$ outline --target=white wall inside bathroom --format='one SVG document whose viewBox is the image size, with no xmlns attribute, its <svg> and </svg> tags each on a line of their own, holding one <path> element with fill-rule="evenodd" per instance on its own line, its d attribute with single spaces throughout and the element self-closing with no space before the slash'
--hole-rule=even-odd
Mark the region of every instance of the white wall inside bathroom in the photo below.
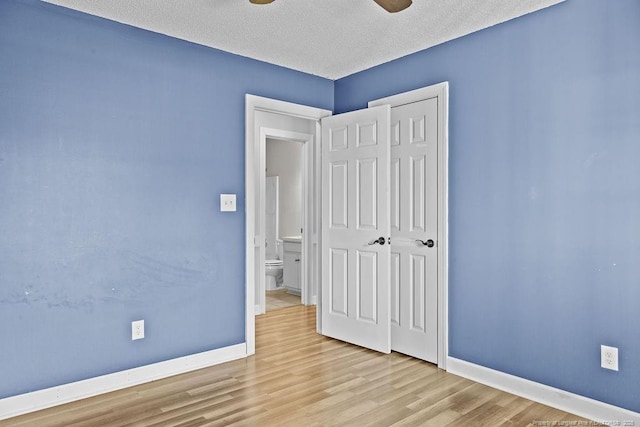
<svg viewBox="0 0 640 427">
<path fill-rule="evenodd" d="M 266 259 L 276 259 L 277 255 L 277 245 L 276 241 L 279 236 L 279 176 L 272 176 L 270 177 L 266 177 L 265 188 L 265 233 Z"/>
<path fill-rule="evenodd" d="M 297 236 L 301 235 L 302 201 L 302 164 L 303 144 L 293 141 L 285 141 L 266 138 L 266 177 L 279 176 L 279 237 Z"/>
</svg>

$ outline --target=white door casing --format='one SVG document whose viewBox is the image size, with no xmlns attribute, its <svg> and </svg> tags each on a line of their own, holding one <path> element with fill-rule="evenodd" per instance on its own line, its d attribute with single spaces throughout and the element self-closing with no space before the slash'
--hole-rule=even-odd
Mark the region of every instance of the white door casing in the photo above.
<svg viewBox="0 0 640 427">
<path fill-rule="evenodd" d="M 389 259 L 390 249 L 386 239 L 390 236 L 388 192 L 389 180 L 389 132 L 390 106 L 381 106 L 374 108 L 347 113 L 322 119 L 322 278 L 321 296 L 322 334 L 385 353 L 390 353 L 389 286 Z"/>
<path fill-rule="evenodd" d="M 436 364 L 446 370 L 447 344 L 448 264 L 447 253 L 448 239 L 447 205 L 448 183 L 447 179 L 448 153 L 448 82 L 431 86 L 370 102 L 369 107 L 380 105 L 391 105 L 391 227 L 391 289 L 392 349 Z M 418 239 L 425 242 L 433 239 L 433 248 L 416 242 Z"/>
</svg>

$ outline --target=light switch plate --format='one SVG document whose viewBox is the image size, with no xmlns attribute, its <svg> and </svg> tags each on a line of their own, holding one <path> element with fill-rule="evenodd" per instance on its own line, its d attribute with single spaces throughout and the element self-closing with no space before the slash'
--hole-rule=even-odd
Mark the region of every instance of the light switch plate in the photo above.
<svg viewBox="0 0 640 427">
<path fill-rule="evenodd" d="M 236 211 L 236 194 L 220 194 L 220 211 L 225 212 L 229 212 Z"/>
</svg>

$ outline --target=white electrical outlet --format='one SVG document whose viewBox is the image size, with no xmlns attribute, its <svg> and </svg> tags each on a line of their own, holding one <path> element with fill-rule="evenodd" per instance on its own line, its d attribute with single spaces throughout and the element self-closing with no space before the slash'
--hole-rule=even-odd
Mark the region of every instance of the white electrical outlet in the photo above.
<svg viewBox="0 0 640 427">
<path fill-rule="evenodd" d="M 618 371 L 618 348 L 609 346 L 601 345 L 601 367 L 607 369 Z"/>
<path fill-rule="evenodd" d="M 136 340 L 144 338 L 144 320 L 140 320 L 136 321 L 133 321 L 131 325 L 132 327 L 132 340 Z"/>
</svg>

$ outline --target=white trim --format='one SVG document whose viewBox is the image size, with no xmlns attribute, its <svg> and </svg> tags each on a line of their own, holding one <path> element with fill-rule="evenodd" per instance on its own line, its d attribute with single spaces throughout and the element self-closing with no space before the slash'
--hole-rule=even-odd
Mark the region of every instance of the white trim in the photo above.
<svg viewBox="0 0 640 427">
<path fill-rule="evenodd" d="M 448 101 L 448 81 L 438 84 L 372 101 L 367 104 L 371 107 L 388 104 L 394 107 L 433 98 L 438 96 L 438 241 L 437 246 L 438 254 L 438 367 L 447 370 L 448 340 L 448 199 L 448 112 L 449 108 Z"/>
<path fill-rule="evenodd" d="M 301 225 L 302 229 L 301 234 L 303 238 L 301 246 L 301 302 L 305 305 L 311 305 L 313 294 L 313 271 L 314 259 L 312 258 L 313 246 L 312 224 L 316 213 L 312 210 L 314 198 L 313 190 L 314 178 L 313 161 L 314 157 L 316 140 L 313 134 L 309 134 L 309 139 L 303 143 L 302 192 L 302 218 Z"/>
<path fill-rule="evenodd" d="M 323 117 L 331 115 L 332 111 L 246 94 L 245 99 L 245 240 L 246 244 L 245 267 L 245 283 L 246 293 L 245 315 L 247 355 L 255 354 L 255 315 L 256 311 L 255 298 L 255 261 L 254 257 L 255 245 L 255 224 L 256 162 L 260 160 L 255 158 L 260 149 L 256 145 L 255 124 L 255 111 L 262 111 L 313 120 L 318 120 Z"/>
<path fill-rule="evenodd" d="M 322 257 L 321 259 L 322 243 L 321 239 L 322 229 L 321 225 L 322 219 L 322 184 L 321 166 L 322 154 L 322 129 L 321 122 L 317 120 L 315 128 L 316 134 L 316 139 L 314 161 L 315 161 L 314 168 L 315 173 L 314 182 L 315 183 L 313 191 L 315 199 L 315 206 L 312 237 L 312 242 L 314 246 L 315 264 L 315 289 L 316 293 L 313 297 L 312 304 L 316 304 L 316 330 L 318 334 L 322 334 L 322 317 L 321 313 L 322 309 L 321 305 L 322 283 Z"/>
<path fill-rule="evenodd" d="M 562 390 L 468 362 L 448 356 L 448 372 L 500 390 L 526 398 L 591 420 L 603 422 L 608 425 L 613 425 L 612 422 L 621 422 L 620 425 L 640 425 L 640 413 L 635 412 Z M 636 424 L 622 423 L 625 421 L 633 422 Z"/>
<path fill-rule="evenodd" d="M 6 398 L 0 400 L 0 420 L 98 395 L 199 369 L 242 358 L 247 356 L 246 343 L 235 345 L 169 360 L 110 374 L 45 389 Z"/>
</svg>

